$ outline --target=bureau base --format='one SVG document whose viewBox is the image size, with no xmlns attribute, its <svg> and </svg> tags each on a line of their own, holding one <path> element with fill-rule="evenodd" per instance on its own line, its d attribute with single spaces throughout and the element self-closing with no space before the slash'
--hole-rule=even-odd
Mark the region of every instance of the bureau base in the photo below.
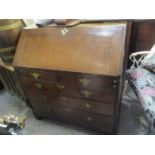
<svg viewBox="0 0 155 155">
<path fill-rule="evenodd" d="M 74 121 L 75 118 L 67 119 L 69 120 L 65 119 L 62 115 L 62 118 L 54 115 L 48 115 L 46 114 L 48 113 L 44 114 L 41 112 L 37 112 L 36 110 L 32 109 L 32 111 L 34 115 L 34 117 L 38 120 L 42 121 L 43 120 L 48 120 L 55 121 L 61 123 L 65 126 L 65 125 L 68 126 L 72 126 L 70 127 L 86 130 L 84 129 L 91 131 L 89 132 L 94 132 L 94 134 L 105 135 L 116 135 L 117 133 L 117 129 L 115 128 L 108 128 L 105 126 L 104 128 L 98 127 L 94 126 L 96 125 L 91 125 L 92 122 L 91 121 L 87 123 L 81 122 L 80 120 L 78 121 Z M 98 123 L 97 121 L 96 123 Z"/>
</svg>

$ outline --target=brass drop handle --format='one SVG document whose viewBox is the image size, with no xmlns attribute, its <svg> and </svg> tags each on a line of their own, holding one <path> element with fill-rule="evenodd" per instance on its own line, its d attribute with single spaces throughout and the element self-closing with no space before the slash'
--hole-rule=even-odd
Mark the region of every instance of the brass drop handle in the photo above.
<svg viewBox="0 0 155 155">
<path fill-rule="evenodd" d="M 40 75 L 41 74 L 37 73 L 34 72 L 30 74 L 31 77 L 35 79 L 38 79 Z"/>
<path fill-rule="evenodd" d="M 79 79 L 79 81 L 83 86 L 87 86 L 90 82 L 91 81 L 85 78 L 83 79 Z"/>
<path fill-rule="evenodd" d="M 85 106 L 88 110 L 89 109 L 93 106 L 91 104 L 87 103 L 86 102 Z"/>
<path fill-rule="evenodd" d="M 87 122 L 92 122 L 93 118 L 92 120 L 92 117 L 88 116 L 89 117 L 86 117 Z"/>
<path fill-rule="evenodd" d="M 82 90 L 81 93 L 84 97 L 89 98 L 91 95 L 92 97 L 92 92 L 86 90 Z"/>
<path fill-rule="evenodd" d="M 60 90 L 64 90 L 65 88 L 65 86 L 63 85 L 57 84 L 56 87 Z"/>
<path fill-rule="evenodd" d="M 43 88 L 43 84 L 38 82 L 34 83 L 34 85 L 37 89 L 41 90 Z"/>
</svg>

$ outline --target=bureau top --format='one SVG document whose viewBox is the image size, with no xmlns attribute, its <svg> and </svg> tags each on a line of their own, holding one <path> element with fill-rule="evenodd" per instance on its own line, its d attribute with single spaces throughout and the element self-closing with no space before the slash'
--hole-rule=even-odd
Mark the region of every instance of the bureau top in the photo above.
<svg viewBox="0 0 155 155">
<path fill-rule="evenodd" d="M 21 67 L 52 70 L 65 71 L 76 72 L 97 74 L 108 75 L 116 76 L 121 74 L 122 70 L 123 61 L 124 53 L 124 48 L 126 32 L 127 23 L 107 24 L 100 23 L 102 24 L 81 24 L 77 26 L 71 27 L 59 27 L 55 26 L 51 27 L 35 29 L 27 29 L 22 31 L 18 44 L 13 64 L 14 66 Z"/>
</svg>

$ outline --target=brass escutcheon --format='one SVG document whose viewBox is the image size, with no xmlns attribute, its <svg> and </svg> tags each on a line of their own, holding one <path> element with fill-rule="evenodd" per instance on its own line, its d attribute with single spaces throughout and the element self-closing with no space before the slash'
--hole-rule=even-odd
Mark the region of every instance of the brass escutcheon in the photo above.
<svg viewBox="0 0 155 155">
<path fill-rule="evenodd" d="M 62 30 L 61 28 L 61 34 L 64 36 L 69 32 L 67 28 L 63 28 Z"/>
<path fill-rule="evenodd" d="M 84 91 L 81 91 L 81 94 L 85 97 L 90 98 L 88 97 L 92 96 L 92 92 L 86 90 L 82 90 Z"/>
<path fill-rule="evenodd" d="M 80 79 L 79 81 L 83 86 L 87 86 L 90 82 L 91 81 L 85 78 L 84 79 Z"/>
<path fill-rule="evenodd" d="M 43 86 L 44 85 L 38 82 L 36 83 L 34 83 L 34 85 L 37 89 L 41 90 Z"/>
<path fill-rule="evenodd" d="M 38 73 L 34 73 L 36 72 L 30 74 L 32 78 L 37 79 L 38 79 L 40 74 Z"/>
<path fill-rule="evenodd" d="M 64 87 L 66 86 L 57 84 L 56 87 L 60 90 L 62 90 L 66 88 Z"/>
</svg>

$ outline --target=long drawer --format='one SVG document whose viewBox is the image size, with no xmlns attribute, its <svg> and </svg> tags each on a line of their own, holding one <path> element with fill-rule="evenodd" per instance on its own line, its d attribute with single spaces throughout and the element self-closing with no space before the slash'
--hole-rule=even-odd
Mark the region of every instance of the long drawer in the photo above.
<svg viewBox="0 0 155 155">
<path fill-rule="evenodd" d="M 98 90 L 88 89 L 79 89 L 73 86 L 61 83 L 53 82 L 48 83 L 48 82 L 35 81 L 28 79 L 24 78 L 20 78 L 20 81 L 22 85 L 24 88 L 25 92 L 29 91 L 30 90 L 35 90 L 39 92 L 39 93 L 52 94 L 56 94 L 56 95 L 72 97 L 84 99 L 95 100 L 102 101 L 106 102 L 113 103 L 116 101 L 117 93 L 118 88 L 116 87 L 113 89 L 106 89 L 102 88 L 102 90 Z"/>
<path fill-rule="evenodd" d="M 78 88 L 92 89 L 96 90 L 100 90 L 103 88 L 112 89 L 119 84 L 119 79 L 118 77 L 106 76 L 101 75 L 85 74 L 68 72 L 56 71 L 50 71 L 35 69 L 23 69 L 19 68 L 17 73 L 20 77 L 24 77 L 29 78 L 34 80 L 47 81 L 51 81 L 68 84 Z"/>
<path fill-rule="evenodd" d="M 52 95 L 38 94 L 36 91 L 32 90 L 31 92 L 31 90 L 27 93 L 31 102 L 40 103 L 40 102 L 46 106 L 55 105 L 66 107 L 77 110 L 80 110 L 88 112 L 102 114 L 100 115 L 113 116 L 114 114 L 114 104 L 111 104 L 103 102 L 95 102 L 87 100 L 85 100 L 74 98 L 62 96 L 59 96 L 51 94 Z"/>
<path fill-rule="evenodd" d="M 45 106 L 41 104 L 37 103 L 32 103 L 32 104 L 34 108 L 35 113 L 36 113 L 41 116 L 45 118 L 49 118 L 58 119 L 63 121 L 81 125 L 96 129 L 105 130 L 105 131 L 108 130 L 108 131 L 113 129 L 114 127 L 114 119 L 111 117 L 102 116 L 80 111 L 69 109 L 71 108 L 64 108 L 59 106 L 53 105 L 49 107 L 50 106 Z"/>
</svg>

